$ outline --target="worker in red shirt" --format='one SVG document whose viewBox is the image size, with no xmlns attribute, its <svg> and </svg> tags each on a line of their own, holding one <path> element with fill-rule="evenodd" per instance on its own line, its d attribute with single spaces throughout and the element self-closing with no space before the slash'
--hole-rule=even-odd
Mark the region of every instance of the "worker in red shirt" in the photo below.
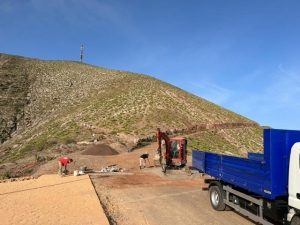
<svg viewBox="0 0 300 225">
<path fill-rule="evenodd" d="M 59 158 L 58 161 L 59 168 L 58 175 L 60 175 L 61 176 L 66 174 L 67 172 L 67 164 L 73 162 L 73 159 L 66 157 L 61 157 L 63 158 Z M 62 169 L 64 166 L 64 171 L 62 171 Z"/>
</svg>

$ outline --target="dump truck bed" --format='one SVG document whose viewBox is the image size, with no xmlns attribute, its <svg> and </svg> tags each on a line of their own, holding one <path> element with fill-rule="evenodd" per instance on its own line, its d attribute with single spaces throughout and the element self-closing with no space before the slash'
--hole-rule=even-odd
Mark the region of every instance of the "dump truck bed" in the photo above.
<svg viewBox="0 0 300 225">
<path fill-rule="evenodd" d="M 300 131 L 271 129 L 265 129 L 263 134 L 264 138 L 264 154 L 253 153 L 249 153 L 247 158 L 226 155 L 196 150 L 192 150 L 192 164 L 194 168 L 219 180 L 244 189 L 256 194 L 260 195 L 269 199 L 274 199 L 279 196 L 286 196 L 288 193 L 288 169 L 290 152 L 293 144 L 300 141 Z"/>
</svg>

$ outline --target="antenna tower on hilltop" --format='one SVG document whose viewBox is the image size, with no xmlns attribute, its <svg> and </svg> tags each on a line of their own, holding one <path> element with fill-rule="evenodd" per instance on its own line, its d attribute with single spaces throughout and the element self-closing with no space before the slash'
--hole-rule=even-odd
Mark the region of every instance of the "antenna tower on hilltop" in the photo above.
<svg viewBox="0 0 300 225">
<path fill-rule="evenodd" d="M 83 56 L 83 45 L 81 45 L 80 52 L 80 62 L 82 62 Z"/>
</svg>

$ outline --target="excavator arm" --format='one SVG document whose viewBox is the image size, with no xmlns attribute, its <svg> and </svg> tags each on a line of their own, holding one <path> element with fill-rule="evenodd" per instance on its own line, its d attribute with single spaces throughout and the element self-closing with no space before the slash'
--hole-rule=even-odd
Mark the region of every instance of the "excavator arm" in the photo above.
<svg viewBox="0 0 300 225">
<path fill-rule="evenodd" d="M 163 157 L 166 161 L 166 164 L 169 164 L 169 160 L 171 160 L 170 157 L 170 140 L 167 134 L 163 132 L 160 131 L 160 128 L 157 128 L 156 135 L 158 147 L 157 150 L 160 155 L 163 155 Z M 161 143 L 162 140 L 166 141 L 165 142 L 166 148 L 165 148 L 166 150 L 164 154 L 162 154 Z"/>
</svg>

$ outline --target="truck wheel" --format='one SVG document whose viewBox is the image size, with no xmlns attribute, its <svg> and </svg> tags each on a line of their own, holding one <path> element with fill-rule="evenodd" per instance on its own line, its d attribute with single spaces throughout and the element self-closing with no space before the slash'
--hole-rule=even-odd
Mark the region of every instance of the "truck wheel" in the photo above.
<svg viewBox="0 0 300 225">
<path fill-rule="evenodd" d="M 211 186 L 209 190 L 210 201 L 213 208 L 218 211 L 224 211 L 226 207 L 226 206 L 223 200 L 223 196 L 222 195 L 219 187 L 217 186 Z"/>
<path fill-rule="evenodd" d="M 300 225 L 300 216 L 299 215 L 295 215 L 295 217 L 294 215 L 291 221 L 290 225 Z"/>
</svg>

